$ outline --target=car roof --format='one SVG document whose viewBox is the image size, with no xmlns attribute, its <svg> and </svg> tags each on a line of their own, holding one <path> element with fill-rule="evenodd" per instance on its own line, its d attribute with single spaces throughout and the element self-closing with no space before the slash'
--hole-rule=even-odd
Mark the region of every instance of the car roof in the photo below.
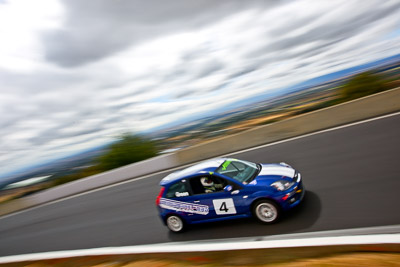
<svg viewBox="0 0 400 267">
<path fill-rule="evenodd" d="M 171 183 L 183 178 L 197 174 L 199 174 L 213 172 L 228 158 L 215 158 L 215 159 L 204 161 L 200 163 L 179 171 L 170 174 L 161 180 L 160 185 L 163 186 Z"/>
</svg>

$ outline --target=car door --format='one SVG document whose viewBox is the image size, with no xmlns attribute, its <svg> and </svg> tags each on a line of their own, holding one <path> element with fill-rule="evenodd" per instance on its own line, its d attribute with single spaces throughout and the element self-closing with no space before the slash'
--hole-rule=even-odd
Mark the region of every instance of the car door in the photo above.
<svg viewBox="0 0 400 267">
<path fill-rule="evenodd" d="M 188 221 L 192 221 L 197 215 L 197 220 L 205 216 L 209 213 L 208 206 L 202 205 L 194 204 L 193 197 L 189 187 L 186 179 L 182 179 L 173 183 L 169 186 L 165 195 L 160 202 L 160 207 L 170 211 L 176 213 Z"/>
<path fill-rule="evenodd" d="M 216 191 L 206 193 L 202 186 L 200 182 L 205 175 L 189 178 L 189 183 L 192 189 L 193 194 L 191 197 L 193 203 L 200 205 L 206 205 L 208 208 L 208 213 L 206 217 L 193 217 L 193 220 L 202 219 L 215 219 L 219 217 L 228 216 L 234 216 L 240 214 L 244 212 L 243 205 L 243 193 L 240 186 L 235 184 L 225 179 L 211 175 L 207 175 L 207 177 L 213 180 L 216 185 L 219 185 Z M 229 192 L 223 189 L 227 185 L 232 187 Z"/>
</svg>

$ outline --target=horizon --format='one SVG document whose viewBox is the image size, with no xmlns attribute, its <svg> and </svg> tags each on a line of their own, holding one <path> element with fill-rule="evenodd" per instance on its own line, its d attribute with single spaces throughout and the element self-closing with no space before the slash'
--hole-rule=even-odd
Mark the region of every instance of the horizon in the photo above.
<svg viewBox="0 0 400 267">
<path fill-rule="evenodd" d="M 206 114 L 202 114 L 196 119 L 191 119 L 173 122 L 173 126 L 168 125 L 162 126 L 154 131 L 158 132 L 173 128 L 178 128 L 186 124 L 195 123 L 196 120 L 202 120 L 223 114 L 224 113 L 228 113 L 235 109 L 262 101 L 271 100 L 278 97 L 278 98 L 286 94 L 291 94 L 295 92 L 303 91 L 313 87 L 315 87 L 330 81 L 354 74 L 361 71 L 361 72 L 376 68 L 376 67 L 400 61 L 400 54 L 370 62 L 350 68 L 342 70 L 304 81 L 286 88 L 282 88 L 277 94 L 272 97 L 266 97 L 248 102 L 243 102 L 243 104 L 232 108 L 227 107 L 217 112 L 210 111 Z M 22 173 L 37 168 L 44 167 L 50 164 L 78 156 L 85 153 L 105 147 L 116 141 L 117 140 L 113 140 L 108 143 L 103 144 L 95 147 L 91 147 L 87 149 L 66 155 L 60 158 L 52 159 L 46 162 L 41 162 L 30 166 L 26 166 L 23 168 L 14 170 L 8 173 L 0 173 L 0 179 L 9 178 L 6 176 L 17 176 Z M 146 132 L 136 134 L 150 135 L 158 135 L 150 130 Z M 12 181 L 15 177 L 11 177 Z"/>
</svg>

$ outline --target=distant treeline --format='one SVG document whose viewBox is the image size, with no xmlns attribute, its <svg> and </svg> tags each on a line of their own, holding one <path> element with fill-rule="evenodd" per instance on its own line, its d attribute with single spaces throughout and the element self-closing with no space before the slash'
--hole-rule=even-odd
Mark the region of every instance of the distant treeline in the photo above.
<svg viewBox="0 0 400 267">
<path fill-rule="evenodd" d="M 119 140 L 110 145 L 106 153 L 96 159 L 93 165 L 72 174 L 66 175 L 58 178 L 53 181 L 54 186 L 62 184 L 100 173 L 116 168 L 140 161 L 156 156 L 158 152 L 157 148 L 154 142 L 142 136 L 129 134 L 125 134 L 118 138 Z"/>
<path fill-rule="evenodd" d="M 393 80 L 390 80 L 381 74 L 376 73 L 372 71 L 367 71 L 362 73 L 361 73 L 354 76 L 341 86 L 338 96 L 334 99 L 329 100 L 307 108 L 299 111 L 297 114 L 305 113 L 338 104 L 355 99 L 380 92 L 390 89 L 395 87 L 396 83 L 393 83 Z"/>
</svg>

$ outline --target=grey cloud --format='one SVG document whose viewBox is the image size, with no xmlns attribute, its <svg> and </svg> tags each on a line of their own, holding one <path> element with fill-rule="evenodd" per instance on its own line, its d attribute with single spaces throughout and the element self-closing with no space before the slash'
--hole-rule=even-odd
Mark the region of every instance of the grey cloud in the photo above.
<svg viewBox="0 0 400 267">
<path fill-rule="evenodd" d="M 141 102 L 128 102 L 130 103 L 117 104 L 111 107 L 110 111 L 113 112 L 125 109 L 126 108 L 128 108 L 136 105 L 140 103 Z"/>
<path fill-rule="evenodd" d="M 61 122 L 58 126 L 47 129 L 38 135 L 27 140 L 30 143 L 34 146 L 42 146 L 49 143 L 54 140 L 68 139 L 72 137 L 81 136 L 97 133 L 104 129 L 104 125 L 100 124 L 96 126 L 90 126 L 89 128 L 72 131 L 73 132 L 63 133 L 61 130 L 65 128 L 74 126 L 74 122 Z"/>
<path fill-rule="evenodd" d="M 88 76 L 80 73 L 60 73 L 48 71 L 36 71 L 29 74 L 19 73 L 13 73 L 9 71 L 5 70 L 0 70 L 0 74 L 1 86 L 0 90 L 4 90 L 17 92 L 27 94 L 34 94 L 42 92 L 48 92 L 60 90 L 71 87 L 75 85 L 79 85 L 86 81 L 87 81 Z"/>
<path fill-rule="evenodd" d="M 188 88 L 184 87 L 183 90 L 180 90 L 173 94 L 175 95 L 171 96 L 175 99 L 182 99 L 190 97 L 201 96 L 203 96 L 212 92 L 216 92 L 221 90 L 225 88 L 226 86 L 230 84 L 230 82 L 224 82 L 220 84 L 219 85 L 208 88 L 203 88 L 201 91 L 197 88 Z"/>
<path fill-rule="evenodd" d="M 191 76 L 195 79 L 206 77 L 216 72 L 225 68 L 225 64 L 220 59 L 211 57 L 208 51 L 203 47 L 199 47 L 199 51 L 191 51 L 190 53 L 186 52 L 184 56 L 182 56 L 182 62 L 178 67 L 173 70 L 171 74 L 167 74 L 168 79 L 175 78 L 179 78 L 183 76 Z"/>
<path fill-rule="evenodd" d="M 264 47 L 248 52 L 247 56 L 256 58 L 269 53 L 280 53 L 280 51 L 286 51 L 299 45 L 319 41 L 323 43 L 321 48 L 326 45 L 332 45 L 353 36 L 362 31 L 371 24 L 375 23 L 398 11 L 400 8 L 400 3 L 395 5 L 378 8 L 378 7 L 372 12 L 365 12 L 359 13 L 349 10 L 347 15 L 342 14 L 335 20 L 330 21 L 324 24 L 321 24 L 299 36 L 292 37 L 284 37 L 273 42 L 271 43 L 267 43 Z M 287 28 L 286 32 L 290 26 L 295 29 L 304 22 L 312 22 L 309 20 L 300 19 L 291 21 L 291 24 L 285 24 L 283 29 Z M 277 36 L 281 32 L 285 36 L 285 30 L 279 29 L 273 31 Z M 286 55 L 278 55 L 279 58 Z M 325 16 L 330 15 L 327 12 Z"/>
<path fill-rule="evenodd" d="M 90 128 L 86 129 L 78 130 L 71 133 L 66 134 L 62 134 L 57 138 L 67 138 L 77 136 L 83 136 L 91 134 L 98 133 L 104 129 L 104 126 L 101 124 L 100 124 L 95 127 L 91 126 Z"/>
<path fill-rule="evenodd" d="M 336 66 L 341 66 L 348 61 L 361 59 L 356 50 L 360 44 L 365 44 L 365 51 L 379 52 L 386 48 L 379 29 L 391 29 L 400 4 L 364 9 L 358 13 L 353 2 L 341 9 L 337 9 L 337 19 L 331 16 L 326 20 L 326 10 L 317 10 L 308 18 L 278 18 L 270 28 L 267 24 L 269 12 L 261 12 L 268 6 L 267 1 L 214 1 L 208 0 L 170 1 L 171 8 L 166 10 L 167 1 L 90 1 L 65 0 L 68 12 L 63 31 L 45 32 L 43 41 L 50 40 L 46 45 L 46 57 L 58 65 L 72 67 L 95 61 L 143 41 L 176 31 L 188 30 L 214 22 L 245 8 L 260 6 L 260 17 L 250 17 L 253 13 L 244 14 L 244 24 L 233 29 L 226 23 L 210 28 L 211 32 L 228 28 L 227 32 L 235 35 L 219 40 L 209 39 L 195 47 L 188 47 L 173 57 L 180 63 L 171 68 L 144 69 L 137 76 L 124 68 L 120 69 L 117 62 L 111 60 L 89 65 L 76 71 L 68 68 L 61 69 L 44 63 L 45 69 L 40 67 L 29 72 L 14 73 L 0 69 L 0 111 L 4 113 L 0 121 L 1 151 L 11 151 L 33 150 L 32 158 L 44 151 L 50 145 L 60 148 L 92 141 L 126 129 L 132 131 L 180 119 L 198 110 L 204 110 L 210 102 L 209 92 L 215 93 L 212 99 L 223 99 L 226 91 L 241 89 L 244 96 L 252 93 L 252 86 L 266 83 L 266 90 L 270 79 L 273 88 L 299 81 L 304 77 L 310 77 L 315 73 L 323 73 Z M 320 23 L 302 35 L 295 37 L 285 35 L 291 30 L 313 22 L 318 17 Z M 376 50 L 368 49 L 369 43 L 377 45 Z M 368 52 L 364 52 L 362 57 L 369 60 Z M 8 165 L 7 160 L 2 160 L 3 167 Z M 197 88 L 204 83 L 206 88 Z M 53 148 L 52 153 L 60 153 Z M 153 4 L 155 10 L 149 11 Z M 243 32 L 246 38 L 240 38 Z M 232 43 L 224 42 L 232 39 Z"/>
<path fill-rule="evenodd" d="M 186 62 L 190 61 L 188 62 L 194 61 L 200 59 L 205 56 L 209 54 L 212 49 L 211 50 L 210 43 L 208 42 L 201 44 L 201 47 L 197 47 L 196 50 L 191 50 L 182 52 L 181 57 L 182 61 Z"/>
<path fill-rule="evenodd" d="M 181 64 L 181 65 L 175 68 L 174 69 L 171 73 L 166 73 L 160 81 L 162 83 L 170 82 L 172 80 L 179 79 L 183 77 L 185 77 L 189 74 L 189 70 L 186 68 L 185 68 L 184 64 Z"/>
<path fill-rule="evenodd" d="M 7 119 L 7 117 L 4 121 L 4 118 L 1 122 L 0 120 L 0 129 L 4 129 L 9 128 L 13 125 L 15 124 L 15 120 L 13 119 Z"/>
<path fill-rule="evenodd" d="M 115 125 L 120 123 L 124 121 L 127 118 L 118 115 L 112 114 L 114 115 L 109 116 L 104 119 L 103 123 L 102 123 L 104 127 L 102 128 L 109 128 L 110 125 Z"/>
<path fill-rule="evenodd" d="M 224 82 L 215 87 L 210 89 L 210 92 L 215 92 L 219 91 L 223 89 L 231 83 L 228 81 L 226 82 Z"/>
<path fill-rule="evenodd" d="M 274 25 L 272 25 L 271 29 L 267 28 L 266 30 L 270 35 L 275 36 L 284 35 L 289 33 L 297 29 L 298 29 L 299 26 L 303 26 L 307 25 L 311 23 L 320 17 L 323 16 L 323 12 L 319 14 L 314 14 L 311 16 L 296 18 L 295 20 L 295 24 L 293 19 L 288 19 L 284 21 L 281 23 Z"/>
<path fill-rule="evenodd" d="M 231 79 L 240 77 L 248 74 L 252 72 L 253 72 L 259 68 L 259 65 L 257 63 L 253 63 L 253 65 L 251 66 L 242 68 L 238 71 L 228 76 L 230 77 L 227 78 Z"/>
<path fill-rule="evenodd" d="M 141 41 L 170 33 L 204 26 L 221 19 L 233 13 L 256 7 L 267 8 L 279 3 L 281 1 L 273 0 L 266 1 L 260 0 L 221 0 L 217 1 L 211 0 L 171 0 L 167 1 L 161 0 L 149 0 L 145 1 L 139 0 L 129 1 L 89 0 L 85 1 L 75 0 L 64 0 L 63 4 L 67 10 L 64 30 L 60 30 L 45 32 L 42 37 L 45 45 L 46 58 L 52 62 L 64 67 L 73 67 L 101 59 Z"/>
<path fill-rule="evenodd" d="M 202 78 L 210 75 L 215 72 L 224 68 L 224 64 L 220 63 L 222 62 L 214 61 L 210 61 L 205 64 L 205 65 L 201 67 L 197 74 L 197 78 Z"/>
<path fill-rule="evenodd" d="M 147 110 L 145 111 L 141 111 L 133 113 L 135 114 L 127 115 L 124 117 L 120 117 L 120 122 L 122 122 L 126 121 L 127 117 L 129 117 L 129 120 L 134 120 L 138 121 L 145 120 L 149 120 L 154 119 L 154 118 L 163 114 L 165 113 L 163 111 L 153 110 Z"/>
<path fill-rule="evenodd" d="M 186 52 L 182 59 L 181 64 L 169 71 L 164 73 L 160 79 L 160 84 L 164 84 L 168 88 L 173 89 L 168 96 L 174 99 L 180 99 L 203 94 L 209 92 L 211 88 L 202 88 L 200 91 L 199 88 L 190 88 L 188 81 L 198 80 L 202 78 L 205 78 L 219 71 L 226 71 L 226 63 L 216 58 L 211 58 L 204 61 L 204 58 L 207 58 L 207 54 L 201 50 L 205 48 L 200 46 L 199 51 Z"/>
<path fill-rule="evenodd" d="M 174 98 L 179 99 L 188 97 L 196 94 L 196 90 L 188 91 L 189 90 L 186 90 L 179 92 L 174 95 Z"/>
<path fill-rule="evenodd" d="M 174 92 L 170 95 L 171 99 L 183 99 L 192 97 L 201 96 L 209 92 L 210 89 L 208 88 L 202 88 L 202 90 L 200 90 L 197 88 L 191 88 L 185 85 L 181 85 L 183 86 L 178 86 Z"/>
<path fill-rule="evenodd" d="M 93 136 L 89 136 L 87 137 L 75 142 L 71 142 L 66 144 L 59 145 L 52 148 L 55 150 L 60 150 L 58 149 L 68 148 L 72 146 L 81 145 L 79 144 L 84 144 L 93 140 Z"/>
</svg>

